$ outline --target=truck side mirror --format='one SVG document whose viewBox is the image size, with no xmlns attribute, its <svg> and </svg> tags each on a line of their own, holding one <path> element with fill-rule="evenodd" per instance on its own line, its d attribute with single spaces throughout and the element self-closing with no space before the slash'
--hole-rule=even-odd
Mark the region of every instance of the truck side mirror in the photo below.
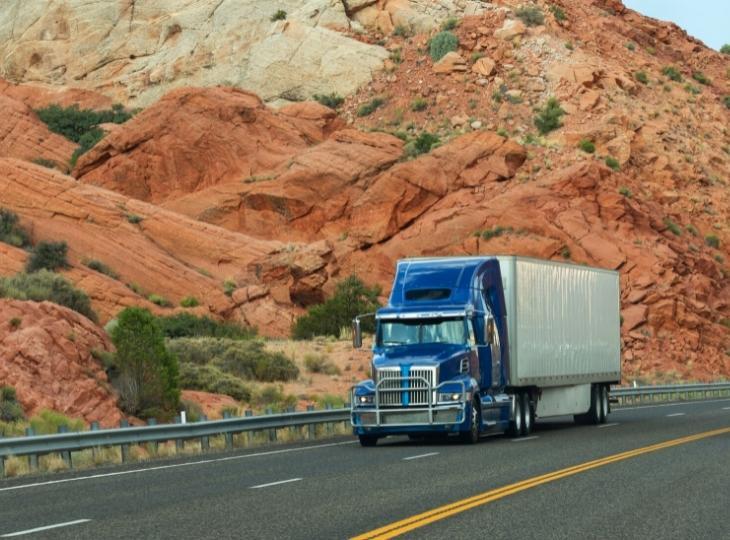
<svg viewBox="0 0 730 540">
<path fill-rule="evenodd" d="M 352 326 L 352 330 L 353 348 L 362 348 L 362 335 L 361 324 L 360 320 L 357 318 L 353 319 Z"/>
<path fill-rule="evenodd" d="M 485 333 L 488 345 L 494 344 L 495 323 L 493 317 L 489 316 L 486 322 L 486 331 Z"/>
</svg>

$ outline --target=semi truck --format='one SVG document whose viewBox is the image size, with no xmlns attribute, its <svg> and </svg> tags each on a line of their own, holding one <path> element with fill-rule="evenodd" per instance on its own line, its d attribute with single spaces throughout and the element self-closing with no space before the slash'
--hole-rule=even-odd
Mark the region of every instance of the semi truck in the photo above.
<svg viewBox="0 0 730 540">
<path fill-rule="evenodd" d="M 604 423 L 610 411 L 609 387 L 621 381 L 619 272 L 574 264 L 514 256 L 465 257 L 413 258 L 398 261 L 388 304 L 373 314 L 358 315 L 353 321 L 353 346 L 362 347 L 362 322 L 367 315 L 375 317 L 371 379 L 360 382 L 351 389 L 351 425 L 363 446 L 375 446 L 379 439 L 392 435 L 407 435 L 412 438 L 434 435 L 456 435 L 467 443 L 474 443 L 486 432 L 503 431 L 514 437 L 529 436 L 536 419 L 572 415 L 577 423 Z"/>
</svg>

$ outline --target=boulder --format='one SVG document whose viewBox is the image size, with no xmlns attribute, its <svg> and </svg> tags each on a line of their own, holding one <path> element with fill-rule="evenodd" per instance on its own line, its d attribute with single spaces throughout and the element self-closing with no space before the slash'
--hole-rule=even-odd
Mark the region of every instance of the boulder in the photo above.
<svg viewBox="0 0 730 540">
<path fill-rule="evenodd" d="M 440 60 L 433 65 L 433 71 L 436 73 L 440 73 L 463 72 L 467 71 L 467 67 L 466 62 L 462 56 L 457 53 L 452 51 L 443 56 Z"/>
<path fill-rule="evenodd" d="M 525 24 L 518 20 L 509 19 L 504 22 L 502 27 L 494 31 L 494 38 L 505 40 L 510 40 L 518 36 L 525 34 L 527 30 Z"/>
<path fill-rule="evenodd" d="M 483 76 L 488 77 L 494 74 L 496 70 L 496 65 L 495 61 L 488 57 L 484 57 L 477 60 L 473 65 L 471 69 L 473 72 Z"/>
</svg>

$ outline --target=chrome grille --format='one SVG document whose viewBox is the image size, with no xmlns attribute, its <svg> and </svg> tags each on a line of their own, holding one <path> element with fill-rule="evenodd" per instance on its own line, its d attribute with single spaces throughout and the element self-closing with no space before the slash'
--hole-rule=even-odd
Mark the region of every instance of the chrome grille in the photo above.
<svg viewBox="0 0 730 540">
<path fill-rule="evenodd" d="M 429 383 L 432 389 L 436 387 L 436 367 L 411 367 L 408 376 L 407 380 L 402 379 L 401 372 L 399 368 L 386 368 L 378 370 L 379 405 L 384 406 L 402 406 L 404 402 L 404 394 L 407 393 L 407 403 L 412 406 L 427 405 L 434 402 L 434 396 L 429 397 Z M 400 392 L 390 391 L 382 392 L 386 389 L 408 388 Z"/>
</svg>

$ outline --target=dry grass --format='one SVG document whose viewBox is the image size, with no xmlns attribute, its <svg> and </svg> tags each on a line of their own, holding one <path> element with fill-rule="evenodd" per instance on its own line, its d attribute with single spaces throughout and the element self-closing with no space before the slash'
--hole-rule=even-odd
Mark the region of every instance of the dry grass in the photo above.
<svg viewBox="0 0 730 540">
<path fill-rule="evenodd" d="M 5 476 L 10 478 L 11 477 L 21 476 L 29 474 L 30 471 L 27 457 L 17 457 L 11 456 L 5 460 Z"/>
<path fill-rule="evenodd" d="M 46 472 L 53 473 L 68 470 L 69 468 L 65 461 L 57 454 L 48 454 L 39 458 L 39 470 L 42 472 Z"/>
</svg>

